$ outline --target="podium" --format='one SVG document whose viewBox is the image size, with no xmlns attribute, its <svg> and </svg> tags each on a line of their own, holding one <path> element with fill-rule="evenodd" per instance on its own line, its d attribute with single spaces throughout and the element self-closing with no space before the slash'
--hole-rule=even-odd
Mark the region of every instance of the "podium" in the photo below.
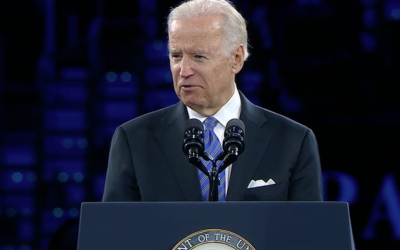
<svg viewBox="0 0 400 250">
<path fill-rule="evenodd" d="M 138 249 L 161 250 L 224 250 L 229 249 L 252 250 L 355 250 L 352 232 L 348 204 L 344 202 L 115 202 L 109 203 L 95 202 L 93 203 L 82 203 L 78 242 L 78 250 L 134 250 Z"/>
</svg>

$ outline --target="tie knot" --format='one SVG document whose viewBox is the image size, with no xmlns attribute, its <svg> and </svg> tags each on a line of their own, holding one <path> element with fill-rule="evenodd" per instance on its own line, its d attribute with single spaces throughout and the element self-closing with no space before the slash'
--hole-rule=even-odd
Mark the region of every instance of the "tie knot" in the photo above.
<svg viewBox="0 0 400 250">
<path fill-rule="evenodd" d="M 208 117 L 204 122 L 204 123 L 206 130 L 213 130 L 216 125 L 218 124 L 218 120 L 216 118 L 212 117 Z"/>
</svg>

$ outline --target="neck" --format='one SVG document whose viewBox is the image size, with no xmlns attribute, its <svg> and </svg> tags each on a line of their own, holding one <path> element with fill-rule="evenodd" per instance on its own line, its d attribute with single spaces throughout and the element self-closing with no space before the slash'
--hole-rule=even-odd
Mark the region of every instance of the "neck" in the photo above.
<svg viewBox="0 0 400 250">
<path fill-rule="evenodd" d="M 201 115 L 207 117 L 215 115 L 232 97 L 234 93 L 235 89 L 235 87 L 233 86 L 230 91 L 230 93 L 221 101 L 223 102 L 219 104 L 211 107 L 209 105 L 208 107 L 191 105 L 189 107 Z"/>
</svg>

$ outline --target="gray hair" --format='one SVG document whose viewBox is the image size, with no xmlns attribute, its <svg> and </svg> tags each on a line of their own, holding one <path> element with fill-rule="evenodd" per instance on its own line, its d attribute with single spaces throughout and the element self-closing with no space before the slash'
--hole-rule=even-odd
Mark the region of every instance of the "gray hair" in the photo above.
<svg viewBox="0 0 400 250">
<path fill-rule="evenodd" d="M 210 15 L 220 15 L 224 17 L 224 25 L 221 27 L 224 34 L 224 44 L 225 48 L 229 48 L 229 55 L 239 44 L 243 44 L 244 48 L 244 61 L 248 58 L 249 54 L 248 49 L 248 36 L 246 26 L 246 22 L 242 15 L 236 10 L 232 2 L 228 0 L 187 0 L 172 10 L 168 17 L 168 31 L 170 30 L 171 24 L 174 20 L 181 19 L 187 19 Z"/>
</svg>

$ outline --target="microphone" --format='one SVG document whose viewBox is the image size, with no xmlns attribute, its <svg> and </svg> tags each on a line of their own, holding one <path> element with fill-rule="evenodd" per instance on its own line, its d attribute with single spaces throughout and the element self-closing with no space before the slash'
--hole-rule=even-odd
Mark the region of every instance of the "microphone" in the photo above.
<svg viewBox="0 0 400 250">
<path fill-rule="evenodd" d="M 183 146 L 183 151 L 185 155 L 189 157 L 189 162 L 197 167 L 207 176 L 210 176 L 207 170 L 201 162 L 200 157 L 204 157 L 204 129 L 203 124 L 200 120 L 196 119 L 190 119 L 186 121 L 185 128 Z"/>
<path fill-rule="evenodd" d="M 237 160 L 239 155 L 243 153 L 245 146 L 244 142 L 245 128 L 244 123 L 239 119 L 233 119 L 228 122 L 224 134 L 224 139 L 222 145 L 222 152 L 214 159 L 208 156 L 206 152 L 204 152 L 205 147 L 204 144 L 204 130 L 203 123 L 197 119 L 190 119 L 186 121 L 185 128 L 183 146 L 183 151 L 186 156 L 188 156 L 189 162 L 195 166 L 207 176 L 210 182 L 209 194 L 209 201 L 218 201 L 218 187 L 220 183 L 218 176 L 223 170 Z M 203 164 L 200 158 L 204 159 L 207 161 L 211 161 L 213 165 L 210 173 Z M 220 167 L 217 170 L 217 162 L 222 160 L 223 161 Z"/>
<path fill-rule="evenodd" d="M 222 144 L 224 154 L 220 157 L 224 159 L 222 165 L 218 168 L 218 173 L 220 173 L 227 167 L 237 160 L 238 158 L 243 152 L 245 148 L 244 138 L 245 136 L 245 126 L 243 122 L 239 119 L 234 118 L 230 120 L 227 124 L 224 134 L 223 146 Z"/>
</svg>

